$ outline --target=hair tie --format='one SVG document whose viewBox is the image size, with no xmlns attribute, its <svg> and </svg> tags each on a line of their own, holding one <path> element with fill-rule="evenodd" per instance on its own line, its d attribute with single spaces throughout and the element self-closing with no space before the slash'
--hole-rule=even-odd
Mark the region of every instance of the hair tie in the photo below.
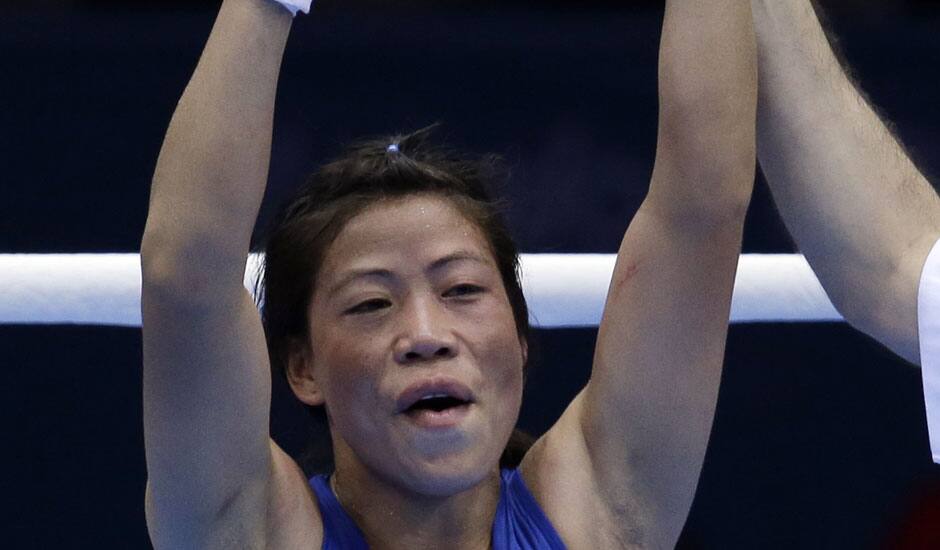
<svg viewBox="0 0 940 550">
<path fill-rule="evenodd" d="M 396 154 L 400 153 L 399 145 L 396 143 L 392 143 L 394 144 L 390 144 L 387 148 L 387 153 L 392 154 L 392 153 Z"/>
</svg>

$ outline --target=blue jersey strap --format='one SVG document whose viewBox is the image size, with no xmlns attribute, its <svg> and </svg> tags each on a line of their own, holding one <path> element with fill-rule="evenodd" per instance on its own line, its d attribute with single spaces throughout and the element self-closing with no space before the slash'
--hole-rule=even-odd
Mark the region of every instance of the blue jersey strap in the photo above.
<svg viewBox="0 0 940 550">
<path fill-rule="evenodd" d="M 503 469 L 501 473 L 500 499 L 492 528 L 492 546 L 494 550 L 565 550 L 565 545 L 525 484 L 518 470 Z M 329 476 L 311 477 L 310 484 L 318 500 L 324 529 L 323 550 L 364 550 L 368 548 L 362 533 L 337 500 L 329 485 Z"/>
<path fill-rule="evenodd" d="M 492 531 L 493 548 L 510 550 L 564 550 L 565 546 L 549 520 L 525 484 L 518 470 L 503 469 L 501 473 L 502 480 L 501 495 Z"/>
<path fill-rule="evenodd" d="M 323 525 L 323 550 L 367 550 L 368 546 L 362 533 L 337 500 L 329 484 L 329 476 L 322 475 L 313 477 L 309 481 L 318 501 Z"/>
</svg>

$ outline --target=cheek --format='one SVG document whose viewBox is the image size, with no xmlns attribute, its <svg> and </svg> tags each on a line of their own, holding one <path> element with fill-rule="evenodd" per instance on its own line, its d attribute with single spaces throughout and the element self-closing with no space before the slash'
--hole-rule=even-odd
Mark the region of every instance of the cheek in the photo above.
<svg viewBox="0 0 940 550">
<path fill-rule="evenodd" d="M 486 357 L 480 357 L 481 373 L 488 387 L 489 405 L 485 408 L 488 412 L 488 428 L 490 436 L 490 444 L 485 446 L 493 456 L 498 456 L 517 424 L 522 404 L 523 386 L 523 364 L 519 342 L 515 335 L 514 323 L 511 330 L 501 332 L 496 344 L 489 348 Z"/>
<path fill-rule="evenodd" d="M 374 367 L 377 363 L 375 357 L 369 355 L 362 342 L 333 341 L 333 345 L 321 348 L 321 358 L 323 362 L 320 366 L 323 378 L 321 385 L 326 408 L 329 414 L 333 436 L 342 438 L 351 448 L 360 449 L 372 442 L 383 440 L 385 417 L 377 403 L 380 381 L 379 374 Z"/>
<path fill-rule="evenodd" d="M 370 339 L 356 338 L 344 331 L 332 330 L 317 334 L 312 342 L 314 353 L 315 372 L 329 407 L 335 410 L 338 405 L 361 398 L 370 398 L 377 383 L 376 378 L 375 366 L 380 364 L 374 352 L 369 346 Z"/>
<path fill-rule="evenodd" d="M 483 377 L 505 398 L 514 397 L 521 401 L 523 377 L 523 362 L 522 347 L 517 336 L 515 322 L 510 310 L 508 314 L 504 312 L 497 316 L 500 322 L 492 322 L 494 317 L 490 317 L 489 322 L 482 322 L 475 325 L 480 332 L 478 341 L 489 343 L 481 350 L 480 363 Z"/>
</svg>

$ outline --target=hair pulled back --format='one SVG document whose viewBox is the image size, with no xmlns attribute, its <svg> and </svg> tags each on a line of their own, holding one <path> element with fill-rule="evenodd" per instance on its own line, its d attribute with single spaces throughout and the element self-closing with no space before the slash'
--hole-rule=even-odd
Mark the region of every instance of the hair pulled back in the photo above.
<svg viewBox="0 0 940 550">
<path fill-rule="evenodd" d="M 422 194 L 433 194 L 449 200 L 466 218 L 480 229 L 490 248 L 511 306 L 518 336 L 527 343 L 529 338 L 528 310 L 520 283 L 518 254 L 501 214 L 501 203 L 492 198 L 489 188 L 503 179 L 498 160 L 494 155 L 473 159 L 430 144 L 429 138 L 436 125 L 408 134 L 361 142 L 348 148 L 341 157 L 323 166 L 306 181 L 285 204 L 270 226 L 264 248 L 265 256 L 256 286 L 272 371 L 286 378 L 290 352 L 309 341 L 308 310 L 322 262 L 329 247 L 349 220 L 368 207 L 381 201 Z M 305 406 L 314 421 L 314 431 L 324 435 L 311 443 L 301 460 L 305 473 L 332 471 L 332 451 L 324 407 Z M 516 429 L 501 459 L 503 468 L 517 465 L 533 439 Z"/>
</svg>

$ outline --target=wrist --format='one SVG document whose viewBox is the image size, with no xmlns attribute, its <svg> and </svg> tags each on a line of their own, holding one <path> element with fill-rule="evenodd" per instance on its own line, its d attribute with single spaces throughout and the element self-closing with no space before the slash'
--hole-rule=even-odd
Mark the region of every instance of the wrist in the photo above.
<svg viewBox="0 0 940 550">
<path fill-rule="evenodd" d="M 309 13 L 310 8 L 312 4 L 312 0 L 269 0 L 278 4 L 289 11 L 295 17 L 298 11 L 302 12 L 305 14 Z"/>
</svg>

